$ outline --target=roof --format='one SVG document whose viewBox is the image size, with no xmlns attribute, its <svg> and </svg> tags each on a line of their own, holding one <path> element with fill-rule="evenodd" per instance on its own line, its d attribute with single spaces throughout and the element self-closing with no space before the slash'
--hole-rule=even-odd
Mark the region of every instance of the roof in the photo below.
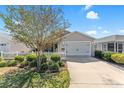
<svg viewBox="0 0 124 93">
<path fill-rule="evenodd" d="M 96 39 L 86 34 L 76 31 L 75 32 L 71 32 L 67 34 L 60 38 L 64 38 L 74 33 L 78 33 L 79 34 L 87 37 L 94 40 Z"/>
<path fill-rule="evenodd" d="M 98 39 L 96 39 L 95 42 L 105 42 L 118 41 L 124 41 L 124 35 L 112 35 L 110 36 L 105 37 Z"/>
</svg>

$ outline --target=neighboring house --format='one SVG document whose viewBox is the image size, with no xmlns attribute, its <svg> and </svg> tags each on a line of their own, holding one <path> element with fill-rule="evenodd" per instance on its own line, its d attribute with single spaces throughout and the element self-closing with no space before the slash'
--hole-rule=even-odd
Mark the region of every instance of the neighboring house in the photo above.
<svg viewBox="0 0 124 93">
<path fill-rule="evenodd" d="M 96 39 L 95 42 L 95 46 L 96 50 L 106 51 L 110 51 L 115 52 L 124 53 L 124 35 L 110 35 L 112 36 L 103 37 L 105 38 Z"/>
<path fill-rule="evenodd" d="M 94 38 L 91 37 L 82 33 L 78 32 L 73 32 L 69 33 L 58 39 L 58 41 L 55 48 L 56 48 L 56 52 L 58 52 L 67 56 L 93 56 L 94 54 L 94 48 L 93 41 L 94 43 Z"/>
<path fill-rule="evenodd" d="M 30 49 L 28 48 L 23 44 L 16 41 L 12 39 L 13 38 L 8 35 L 4 35 L 3 33 L 0 33 L 0 53 L 1 51 L 4 52 L 12 52 L 25 53 L 29 52 Z"/>
</svg>

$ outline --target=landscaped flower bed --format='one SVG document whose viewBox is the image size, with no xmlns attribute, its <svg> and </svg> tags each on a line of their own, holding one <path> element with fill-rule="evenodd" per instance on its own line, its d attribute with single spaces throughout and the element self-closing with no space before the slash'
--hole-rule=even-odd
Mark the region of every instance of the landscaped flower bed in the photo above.
<svg viewBox="0 0 124 93">
<path fill-rule="evenodd" d="M 10 87 L 14 88 L 29 87 L 36 87 L 41 88 L 39 87 L 50 88 L 62 88 L 69 87 L 70 81 L 70 79 L 68 71 L 66 67 L 65 62 L 61 61 L 61 59 L 60 55 L 56 54 L 51 55 L 48 61 L 48 56 L 44 55 L 40 56 L 42 57 L 42 61 L 40 65 L 40 71 L 37 71 L 36 67 L 37 65 L 37 58 L 35 54 L 30 54 L 26 56 L 17 56 L 16 55 L 15 60 L 9 61 L 3 61 L 3 58 L 2 60 L 3 64 L 1 64 L 1 67 L 6 66 L 18 66 L 19 68 L 19 69 L 8 73 L 0 77 L 0 87 Z"/>
<path fill-rule="evenodd" d="M 69 87 L 70 81 L 69 73 L 67 69 L 63 70 L 59 71 L 61 72 L 53 73 L 40 73 L 33 71 L 35 70 L 27 69 L 18 69 L 18 70 L 11 72 L 8 73 L 2 76 L 0 76 L 0 88 L 23 88 L 21 87 L 29 88 L 27 87 L 36 88 L 65 88 Z"/>
</svg>

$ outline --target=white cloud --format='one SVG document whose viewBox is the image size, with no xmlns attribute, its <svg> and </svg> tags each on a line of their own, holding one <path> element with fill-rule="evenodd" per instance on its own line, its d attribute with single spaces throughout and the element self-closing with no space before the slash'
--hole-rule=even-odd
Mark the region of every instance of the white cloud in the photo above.
<svg viewBox="0 0 124 93">
<path fill-rule="evenodd" d="M 99 19 L 98 13 L 94 12 L 95 11 L 91 11 L 87 13 L 86 18 L 91 19 Z"/>
<path fill-rule="evenodd" d="M 86 5 L 84 9 L 85 11 L 89 10 L 92 6 L 93 5 Z"/>
<path fill-rule="evenodd" d="M 124 33 L 124 30 L 120 30 L 120 32 Z"/>
<path fill-rule="evenodd" d="M 97 33 L 97 31 L 96 30 L 93 30 L 85 32 L 89 35 L 96 35 Z"/>
<path fill-rule="evenodd" d="M 105 33 L 103 34 L 106 34 L 111 33 L 109 31 L 105 30 L 101 32 Z"/>
</svg>

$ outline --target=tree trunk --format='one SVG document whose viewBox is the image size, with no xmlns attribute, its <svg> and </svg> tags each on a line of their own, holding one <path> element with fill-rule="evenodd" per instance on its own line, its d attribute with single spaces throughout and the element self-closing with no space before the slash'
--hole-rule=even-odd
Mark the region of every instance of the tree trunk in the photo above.
<svg viewBox="0 0 124 93">
<path fill-rule="evenodd" d="M 38 51 L 36 52 L 37 60 L 37 71 L 39 72 L 40 71 L 40 67 L 42 59 L 41 60 L 41 55 L 40 51 Z"/>
</svg>

